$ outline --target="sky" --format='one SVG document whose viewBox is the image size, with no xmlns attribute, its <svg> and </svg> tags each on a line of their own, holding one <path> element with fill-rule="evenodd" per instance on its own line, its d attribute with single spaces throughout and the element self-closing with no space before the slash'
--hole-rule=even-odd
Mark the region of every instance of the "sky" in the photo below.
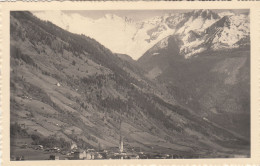
<svg viewBox="0 0 260 166">
<path fill-rule="evenodd" d="M 66 13 L 77 13 L 81 15 L 95 19 L 101 18 L 102 17 L 106 14 L 111 13 L 109 14 L 114 14 L 123 17 L 127 16 L 126 17 L 134 19 L 136 21 L 147 19 L 157 16 L 163 15 L 169 13 L 175 13 L 180 12 L 182 13 L 191 11 L 193 10 L 178 10 L 174 9 L 176 10 L 94 10 L 76 11 L 63 11 Z M 240 9 L 234 10 L 229 9 L 232 11 L 236 13 L 244 13 L 250 11 L 247 9 Z M 217 9 L 213 9 L 211 10 L 217 13 L 221 12 L 228 11 L 228 9 L 226 10 L 220 9 L 222 10 Z"/>
</svg>

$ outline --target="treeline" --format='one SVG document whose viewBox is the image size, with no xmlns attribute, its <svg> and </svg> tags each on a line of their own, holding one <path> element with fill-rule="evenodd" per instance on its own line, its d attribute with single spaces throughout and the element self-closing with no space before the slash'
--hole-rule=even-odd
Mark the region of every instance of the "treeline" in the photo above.
<svg viewBox="0 0 260 166">
<path fill-rule="evenodd" d="M 102 106 L 108 110 L 112 110 L 111 109 L 119 111 L 119 110 L 123 110 L 125 113 L 125 109 L 127 112 L 127 103 L 123 101 L 118 97 L 119 98 L 106 97 L 108 98 L 106 98 L 99 103 L 101 103 L 101 107 Z"/>
<path fill-rule="evenodd" d="M 78 56 L 81 54 L 86 56 L 90 59 L 99 64 L 113 71 L 115 75 L 115 81 L 120 85 L 129 87 L 131 82 L 141 87 L 144 85 L 129 75 L 126 71 L 122 70 L 123 64 L 125 67 L 127 63 L 115 55 L 108 49 L 93 39 L 85 36 L 86 35 L 79 35 L 71 33 L 60 28 L 50 22 L 43 21 L 33 16 L 30 12 L 24 12 L 18 11 L 15 12 L 11 12 L 11 16 L 12 16 L 19 20 L 23 28 L 11 24 L 12 36 L 18 35 L 27 37 L 31 43 L 36 43 L 40 42 L 47 45 L 52 49 L 57 52 L 61 53 L 65 50 L 72 52 L 74 56 Z M 127 65 L 129 67 L 134 68 L 130 65 Z"/>
<path fill-rule="evenodd" d="M 172 120 L 163 113 L 163 111 L 158 108 L 155 103 L 158 101 L 154 100 L 153 96 L 151 96 L 147 94 L 143 94 L 136 90 L 131 90 L 133 91 L 129 91 L 128 95 L 130 99 L 129 100 L 130 105 L 128 106 L 132 107 L 131 103 L 135 103 L 138 107 L 142 109 L 144 113 L 145 113 L 154 119 L 161 123 L 168 129 L 174 130 L 178 132 L 181 132 L 181 128 L 177 127 L 176 125 L 172 123 Z"/>
<path fill-rule="evenodd" d="M 84 77 L 80 79 L 82 81 L 80 82 L 88 85 L 97 85 L 99 88 L 102 87 L 103 83 L 106 79 L 106 76 L 104 75 L 91 75 L 93 76 Z"/>
<path fill-rule="evenodd" d="M 32 136 L 31 134 L 31 137 L 33 141 L 33 143 L 31 144 L 38 145 L 43 145 L 44 147 L 51 148 L 58 147 L 64 150 L 69 150 L 71 146 L 71 143 L 67 141 L 63 138 L 59 138 L 59 139 L 54 136 L 44 137 L 42 138 L 38 135 L 33 134 Z"/>
<path fill-rule="evenodd" d="M 62 53 L 62 50 L 66 50 L 73 53 L 74 56 L 84 55 L 91 59 L 95 62 L 113 71 L 113 75 L 108 77 L 116 82 L 116 88 L 130 89 L 134 88 L 131 82 L 141 88 L 145 86 L 142 82 L 130 76 L 130 74 L 123 70 L 119 65 L 125 65 L 126 67 L 126 62 L 125 62 L 115 55 L 109 50 L 93 39 L 90 38 L 83 35 L 76 35 L 64 30 L 49 22 L 43 21 L 35 17 L 29 12 L 11 12 L 11 16 L 15 17 L 21 25 L 20 26 L 11 24 L 12 36 L 16 35 L 21 38 L 25 36 L 32 43 L 38 44 L 39 42 L 43 44 L 47 45 L 55 51 Z M 81 83 L 89 85 L 97 85 L 97 88 L 101 88 L 105 82 L 107 78 L 103 78 L 106 76 L 100 75 L 95 76 L 85 77 L 79 80 L 74 79 L 73 85 Z M 51 76 L 60 80 L 59 76 L 54 75 L 46 71 L 41 72 L 46 75 Z M 28 56 L 26 56 L 25 61 L 30 62 L 34 61 Z M 71 80 L 66 82 L 70 84 Z M 19 58 L 20 54 L 16 53 Z M 131 65 L 127 65 L 130 66 L 133 68 Z"/>
<path fill-rule="evenodd" d="M 11 16 L 12 16 L 19 20 L 20 22 L 25 28 L 21 30 L 23 32 L 20 34 L 27 34 L 30 42 L 41 42 L 51 47 L 51 45 L 59 45 L 57 44 L 52 44 L 55 40 L 59 40 L 61 44 L 59 47 L 73 53 L 74 55 L 83 54 L 87 53 L 91 55 L 89 58 L 100 64 L 109 68 L 114 66 L 119 59 L 115 56 L 114 56 L 112 52 L 93 39 L 90 38 L 83 35 L 79 35 L 71 33 L 62 29 L 55 25 L 50 22 L 43 21 L 35 17 L 29 12 L 23 12 L 11 12 Z M 13 27 L 10 29 L 15 32 L 20 30 Z M 61 48 L 57 48 L 58 50 Z"/>
</svg>

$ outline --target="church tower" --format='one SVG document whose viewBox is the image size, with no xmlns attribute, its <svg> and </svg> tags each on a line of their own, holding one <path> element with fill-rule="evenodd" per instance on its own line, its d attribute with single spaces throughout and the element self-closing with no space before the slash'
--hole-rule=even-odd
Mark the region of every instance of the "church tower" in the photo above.
<svg viewBox="0 0 260 166">
<path fill-rule="evenodd" d="M 119 145 L 119 152 L 122 153 L 124 149 L 123 148 L 123 137 L 121 131 L 121 127 L 122 121 L 120 117 L 120 125 L 119 130 L 120 134 Z"/>
</svg>

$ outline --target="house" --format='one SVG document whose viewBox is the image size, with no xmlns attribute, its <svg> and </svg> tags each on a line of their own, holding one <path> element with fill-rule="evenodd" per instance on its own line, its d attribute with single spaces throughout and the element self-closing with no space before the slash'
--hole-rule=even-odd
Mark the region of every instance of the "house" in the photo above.
<svg viewBox="0 0 260 166">
<path fill-rule="evenodd" d="M 101 159 L 104 157 L 99 153 L 98 153 L 94 156 L 96 157 L 94 158 Z"/>
<path fill-rule="evenodd" d="M 71 150 L 76 149 L 77 149 L 77 147 L 76 143 L 72 143 L 71 146 Z"/>
<path fill-rule="evenodd" d="M 25 160 L 24 156 L 16 156 L 16 160 Z"/>
<path fill-rule="evenodd" d="M 95 153 L 91 152 L 87 152 L 86 155 L 85 161 L 86 160 L 94 160 L 95 158 Z"/>
<path fill-rule="evenodd" d="M 91 153 L 88 152 L 86 155 L 85 161 L 86 160 L 91 160 Z"/>
<path fill-rule="evenodd" d="M 22 129 L 26 129 L 26 125 L 23 123 L 24 124 L 19 124 L 19 125 Z"/>
<path fill-rule="evenodd" d="M 134 155 L 129 155 L 128 158 L 131 159 L 139 159 L 139 155 L 136 155 L 132 154 Z"/>
<path fill-rule="evenodd" d="M 87 152 L 95 152 L 95 150 L 93 149 L 87 149 Z"/>
<path fill-rule="evenodd" d="M 43 145 L 38 145 L 38 149 L 40 150 L 43 150 Z"/>
<path fill-rule="evenodd" d="M 60 152 L 60 148 L 56 147 L 54 147 L 53 150 L 57 152 Z"/>
<path fill-rule="evenodd" d="M 79 151 L 75 151 L 74 154 L 74 159 L 84 159 L 88 156 L 87 155 L 86 151 L 82 150 L 77 150 Z"/>
<path fill-rule="evenodd" d="M 21 149 L 25 149 L 29 147 L 28 146 L 27 144 L 24 144 L 20 146 Z"/>
<path fill-rule="evenodd" d="M 43 146 L 41 145 L 33 145 L 32 148 L 36 150 L 43 150 Z"/>
<path fill-rule="evenodd" d="M 49 160 L 59 160 L 59 156 L 54 155 L 50 155 Z"/>
<path fill-rule="evenodd" d="M 95 158 L 95 157 L 94 153 L 91 153 L 91 159 L 94 160 Z"/>
<path fill-rule="evenodd" d="M 61 86 L 59 82 L 56 84 L 59 88 Z"/>
</svg>

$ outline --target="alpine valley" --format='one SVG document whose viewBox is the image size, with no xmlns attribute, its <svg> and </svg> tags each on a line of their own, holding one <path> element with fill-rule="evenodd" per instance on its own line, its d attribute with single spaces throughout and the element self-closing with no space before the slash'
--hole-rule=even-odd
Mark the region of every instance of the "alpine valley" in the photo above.
<svg viewBox="0 0 260 166">
<path fill-rule="evenodd" d="M 10 12 L 10 77 L 11 157 L 28 154 L 25 158 L 29 160 L 49 159 L 49 152 L 27 148 L 20 148 L 20 143 L 33 146 L 41 145 L 46 149 L 60 148 L 60 160 L 70 153 L 72 145 L 76 144 L 79 149 L 94 149 L 100 152 L 108 151 L 105 158 L 112 158 L 122 140 L 125 153 L 138 153 L 140 158 L 198 158 L 215 158 L 250 157 L 250 41 L 249 12 L 243 13 L 232 10 L 219 11 L 213 10 L 191 10 L 185 11 L 172 12 L 154 17 L 136 21 L 132 18 L 109 13 L 96 19 L 79 14 L 60 11 L 39 11 L 35 12 L 21 11 Z"/>
</svg>

